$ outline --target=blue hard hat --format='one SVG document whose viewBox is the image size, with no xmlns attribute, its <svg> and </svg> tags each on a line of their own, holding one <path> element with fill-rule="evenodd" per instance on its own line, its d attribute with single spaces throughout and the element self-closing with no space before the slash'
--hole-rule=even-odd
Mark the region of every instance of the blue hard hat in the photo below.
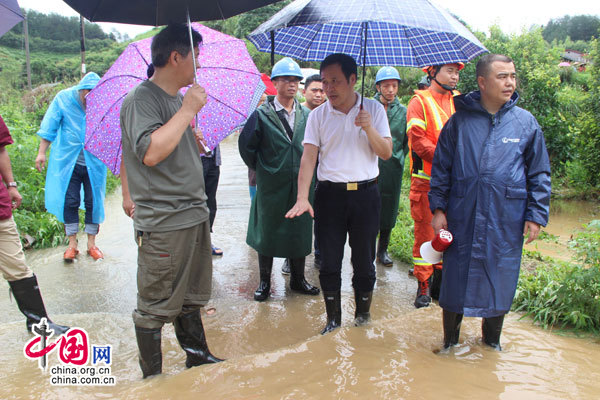
<svg viewBox="0 0 600 400">
<path fill-rule="evenodd" d="M 273 67 L 271 75 L 271 79 L 282 76 L 293 76 L 297 77 L 301 80 L 303 79 L 303 75 L 299 66 L 295 61 L 288 57 L 285 57 L 276 63 Z"/>
<path fill-rule="evenodd" d="M 376 82 L 374 83 L 378 84 L 381 81 L 391 79 L 395 79 L 399 81 L 400 83 L 401 79 L 398 72 L 395 67 L 385 66 L 387 67 L 383 67 L 377 72 L 376 77 Z"/>
</svg>

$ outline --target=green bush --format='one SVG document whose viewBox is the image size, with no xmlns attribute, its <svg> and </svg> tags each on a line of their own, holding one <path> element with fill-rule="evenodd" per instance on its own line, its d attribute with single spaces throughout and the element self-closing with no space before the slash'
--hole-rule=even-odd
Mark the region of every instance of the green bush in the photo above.
<svg viewBox="0 0 600 400">
<path fill-rule="evenodd" d="M 591 190 L 600 191 L 600 176 L 597 171 L 600 171 L 600 106 L 598 100 L 600 93 L 600 40 L 594 40 L 591 45 L 592 49 L 591 54 L 594 63 L 590 69 L 589 75 L 585 75 L 591 88 L 589 96 L 585 97 L 582 111 L 574 121 L 573 130 L 576 133 L 574 142 L 575 146 L 575 157 L 578 166 L 585 172 L 581 174 L 582 180 L 577 183 L 586 189 Z"/>
<path fill-rule="evenodd" d="M 592 221 L 583 232 L 578 234 L 571 243 L 571 247 L 576 251 L 576 259 L 580 263 L 574 264 L 554 261 L 546 257 L 540 257 L 541 262 L 534 272 L 530 273 L 526 269 L 522 269 L 517 290 L 513 304 L 513 310 L 522 311 L 545 328 L 551 328 L 557 326 L 564 328 L 568 327 L 583 331 L 600 332 L 600 221 Z"/>
<path fill-rule="evenodd" d="M 411 216 L 410 209 L 409 195 L 410 187 L 410 175 L 408 158 L 407 158 L 404 169 L 399 208 L 399 212 L 396 223 L 392 231 L 388 249 L 391 255 L 396 259 L 412 265 L 412 251 L 414 240 L 414 223 Z"/>
<path fill-rule="evenodd" d="M 600 267 L 600 220 L 594 220 L 584 226 L 585 230 L 577 235 L 570 243 L 570 247 L 576 251 L 576 259 L 580 262 L 582 266 L 587 268 Z"/>
</svg>

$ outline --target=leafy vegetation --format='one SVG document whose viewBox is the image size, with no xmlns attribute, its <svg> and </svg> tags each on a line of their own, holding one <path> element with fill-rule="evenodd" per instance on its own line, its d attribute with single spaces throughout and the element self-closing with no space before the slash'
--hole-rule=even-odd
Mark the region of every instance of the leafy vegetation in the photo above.
<svg viewBox="0 0 600 400">
<path fill-rule="evenodd" d="M 586 15 L 570 16 L 568 15 L 560 18 L 551 20 L 543 29 L 543 37 L 547 42 L 551 42 L 555 40 L 564 41 L 568 38 L 573 41 L 586 42 L 597 36 L 598 31 L 600 28 L 600 18 L 596 16 Z M 577 46 L 570 46 L 566 48 L 572 49 Z M 575 50 L 584 51 L 577 48 Z"/>
<path fill-rule="evenodd" d="M 545 328 L 559 327 L 600 333 L 600 220 L 595 220 L 585 227 L 584 231 L 576 236 L 571 242 L 571 246 L 576 252 L 576 263 L 570 263 L 558 262 L 547 257 L 538 255 L 525 254 L 530 260 L 535 257 L 537 266 L 533 272 L 522 269 L 516 294 L 513 304 L 514 311 L 522 311 Z"/>
<path fill-rule="evenodd" d="M 399 208 L 399 212 L 396 223 L 392 231 L 388 248 L 389 253 L 396 259 L 408 264 L 412 265 L 412 250 L 414 238 L 414 224 L 411 216 L 410 209 L 409 195 L 411 178 L 409 163 L 407 157 L 405 164 L 403 175 L 401 194 Z"/>
</svg>

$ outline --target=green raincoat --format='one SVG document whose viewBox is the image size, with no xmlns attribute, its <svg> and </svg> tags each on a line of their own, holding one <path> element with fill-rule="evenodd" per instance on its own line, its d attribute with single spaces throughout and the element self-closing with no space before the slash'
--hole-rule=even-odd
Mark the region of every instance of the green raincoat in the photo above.
<svg viewBox="0 0 600 400">
<path fill-rule="evenodd" d="M 261 255 L 286 258 L 299 258 L 310 254 L 312 250 L 312 219 L 308 213 L 293 219 L 286 219 L 285 215 L 297 201 L 297 182 L 303 148 L 302 143 L 309 110 L 299 104 L 296 104 L 294 133 L 292 141 L 290 140 L 279 118 L 271 105 L 274 97 L 269 95 L 268 100 L 251 115 L 240 135 L 238 144 L 240 154 L 246 165 L 256 171 L 257 191 L 251 205 L 246 242 Z M 314 188 L 314 179 L 311 185 L 309 199 L 312 205 Z"/>
<path fill-rule="evenodd" d="M 393 150 L 391 158 L 386 160 L 379 159 L 379 173 L 378 182 L 381 198 L 380 230 L 392 230 L 395 224 L 398 214 L 399 200 L 402 183 L 402 178 L 405 159 L 408 152 L 408 138 L 406 134 L 406 115 L 407 111 L 406 107 L 402 105 L 396 97 L 392 103 L 388 105 L 387 114 L 391 132 L 393 145 Z M 380 101 L 380 94 L 376 94 L 375 99 Z"/>
</svg>

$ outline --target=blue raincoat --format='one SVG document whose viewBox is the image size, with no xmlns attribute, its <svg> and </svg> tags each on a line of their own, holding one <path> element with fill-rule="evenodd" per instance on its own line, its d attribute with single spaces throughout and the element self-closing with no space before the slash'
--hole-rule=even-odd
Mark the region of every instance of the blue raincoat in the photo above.
<svg viewBox="0 0 600 400">
<path fill-rule="evenodd" d="M 545 226 L 548 220 L 550 193 L 550 165 L 542 131 L 533 115 L 516 105 L 518 98 L 517 93 L 493 116 L 480 105 L 480 91 L 454 97 L 456 112 L 443 128 L 436 149 L 433 163 L 429 199 L 432 212 L 438 209 L 446 211 L 449 232 L 454 234 L 454 241 L 444 254 L 443 262 L 444 268 L 439 304 L 443 309 L 473 317 L 492 317 L 506 314 L 510 309 L 518 281 L 522 251 L 524 222 L 528 220 Z"/>
<path fill-rule="evenodd" d="M 50 153 L 47 170 L 45 192 L 45 204 L 47 211 L 55 215 L 64 224 L 64 206 L 66 192 L 79 154 L 84 147 L 86 123 L 85 112 L 79 100 L 79 90 L 86 89 L 93 89 L 100 79 L 97 74 L 90 72 L 82 78 L 78 85 L 61 91 L 56 95 L 49 107 L 42 121 L 40 129 L 37 133 L 40 137 L 52 143 Z M 98 224 L 104 222 L 104 205 L 107 168 L 101 161 L 86 150 L 84 151 L 86 166 L 92 189 L 93 199 L 93 222 Z M 83 201 L 84 196 L 80 194 Z"/>
</svg>

